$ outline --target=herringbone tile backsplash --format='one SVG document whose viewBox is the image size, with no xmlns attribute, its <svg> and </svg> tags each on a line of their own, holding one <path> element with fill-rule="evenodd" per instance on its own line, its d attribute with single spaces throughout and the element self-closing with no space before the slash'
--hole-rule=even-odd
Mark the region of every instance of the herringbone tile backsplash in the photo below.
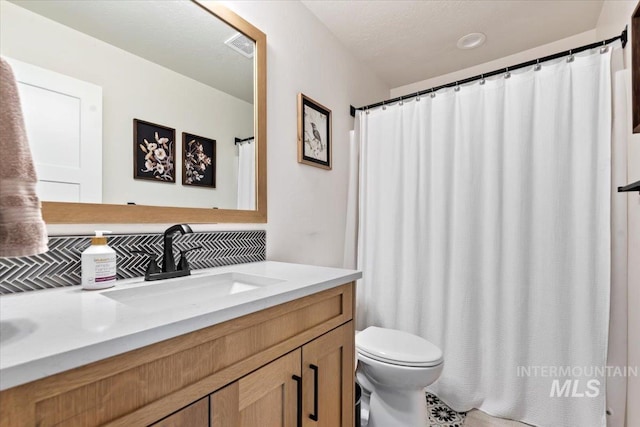
<svg viewBox="0 0 640 427">
<path fill-rule="evenodd" d="M 0 294 L 6 294 L 50 288 L 79 285 L 81 281 L 80 254 L 91 244 L 88 236 L 77 237 L 49 237 L 49 252 L 34 256 L 10 258 L 0 258 Z M 191 269 L 197 269 L 265 260 L 266 248 L 266 231 L 234 231 L 195 233 L 174 237 L 175 256 L 177 261 L 179 250 L 197 246 L 203 247 L 189 253 L 188 257 Z M 144 276 L 148 257 L 130 252 L 134 250 L 143 250 L 161 255 L 163 250 L 162 234 L 141 234 L 137 235 L 109 235 L 109 245 L 117 252 L 117 275 L 119 279 Z"/>
</svg>

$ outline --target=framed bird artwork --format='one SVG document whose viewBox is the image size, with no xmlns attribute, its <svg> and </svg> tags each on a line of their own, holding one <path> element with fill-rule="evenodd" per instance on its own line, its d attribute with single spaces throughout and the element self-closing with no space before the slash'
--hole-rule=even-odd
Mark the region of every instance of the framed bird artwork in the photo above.
<svg viewBox="0 0 640 427">
<path fill-rule="evenodd" d="M 329 170 L 332 168 L 332 135 L 331 112 L 328 108 L 299 92 L 298 97 L 298 162 L 309 165 Z"/>
</svg>

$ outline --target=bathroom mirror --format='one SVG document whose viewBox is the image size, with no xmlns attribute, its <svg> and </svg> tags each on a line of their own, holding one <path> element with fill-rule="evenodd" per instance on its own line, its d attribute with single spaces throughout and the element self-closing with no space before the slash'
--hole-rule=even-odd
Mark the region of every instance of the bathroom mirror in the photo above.
<svg viewBox="0 0 640 427">
<path fill-rule="evenodd" d="M 18 82 L 28 134 L 40 180 L 38 190 L 43 202 L 43 215 L 46 223 L 169 223 L 266 222 L 266 34 L 217 2 L 194 0 L 97 0 L 81 2 L 72 0 L 2 0 L 1 53 L 12 65 Z"/>
</svg>

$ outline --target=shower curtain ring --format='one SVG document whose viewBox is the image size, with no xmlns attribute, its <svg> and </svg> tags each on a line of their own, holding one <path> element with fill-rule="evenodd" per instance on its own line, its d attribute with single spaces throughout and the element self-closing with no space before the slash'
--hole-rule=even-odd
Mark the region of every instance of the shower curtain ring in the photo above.
<svg viewBox="0 0 640 427">
<path fill-rule="evenodd" d="M 419 102 L 420 100 L 420 94 L 418 91 L 416 94 L 416 102 Z"/>
<path fill-rule="evenodd" d="M 430 97 L 433 98 L 437 97 L 436 96 L 436 93 L 435 93 L 433 88 L 432 87 Z"/>
<path fill-rule="evenodd" d="M 536 65 L 534 67 L 534 71 L 539 71 L 541 70 L 541 66 L 539 62 L 539 59 L 536 59 Z"/>
<path fill-rule="evenodd" d="M 480 85 L 484 85 L 485 83 L 484 75 L 482 74 L 481 73 L 481 78 L 479 82 Z"/>
<path fill-rule="evenodd" d="M 369 111 L 369 107 L 365 107 L 365 113 L 367 116 L 370 112 Z"/>
<path fill-rule="evenodd" d="M 511 77 L 511 74 L 508 67 L 506 67 L 505 70 L 504 78 L 507 79 Z"/>
<path fill-rule="evenodd" d="M 573 62 L 574 60 L 574 55 L 572 54 L 572 50 L 569 50 L 569 56 L 567 58 L 567 63 Z"/>
<path fill-rule="evenodd" d="M 386 110 L 386 108 L 385 101 L 382 101 L 382 110 Z"/>
<path fill-rule="evenodd" d="M 457 81 L 456 81 L 454 89 L 454 91 L 458 92 L 459 90 L 460 92 L 460 88 Z"/>
<path fill-rule="evenodd" d="M 401 96 L 399 103 L 398 102 L 399 106 L 401 106 L 403 105 L 403 99 Z"/>
<path fill-rule="evenodd" d="M 608 51 L 608 47 L 605 40 L 603 40 L 602 45 L 602 47 L 600 49 L 600 53 L 603 54 L 607 52 Z"/>
</svg>

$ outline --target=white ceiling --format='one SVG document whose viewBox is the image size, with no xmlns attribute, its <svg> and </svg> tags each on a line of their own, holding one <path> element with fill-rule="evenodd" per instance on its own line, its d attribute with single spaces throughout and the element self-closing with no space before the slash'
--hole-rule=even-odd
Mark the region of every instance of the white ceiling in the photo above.
<svg viewBox="0 0 640 427">
<path fill-rule="evenodd" d="M 302 0 L 303 4 L 323 22 L 336 37 L 386 83 L 393 88 L 438 76 L 493 60 L 583 32 L 594 29 L 604 0 L 432 0 L 410 1 L 358 0 Z M 473 32 L 483 32 L 487 37 L 486 43 L 478 49 L 462 50 L 456 47 L 457 40 L 462 36 Z"/>
<path fill-rule="evenodd" d="M 122 49 L 253 104 L 253 80 L 254 61 L 245 57 L 226 46 L 223 42 L 238 32 L 198 6 L 189 2 L 172 0 L 128 0 L 124 1 L 106 0 L 81 1 L 75 0 L 10 0 L 15 4 Z"/>
</svg>

